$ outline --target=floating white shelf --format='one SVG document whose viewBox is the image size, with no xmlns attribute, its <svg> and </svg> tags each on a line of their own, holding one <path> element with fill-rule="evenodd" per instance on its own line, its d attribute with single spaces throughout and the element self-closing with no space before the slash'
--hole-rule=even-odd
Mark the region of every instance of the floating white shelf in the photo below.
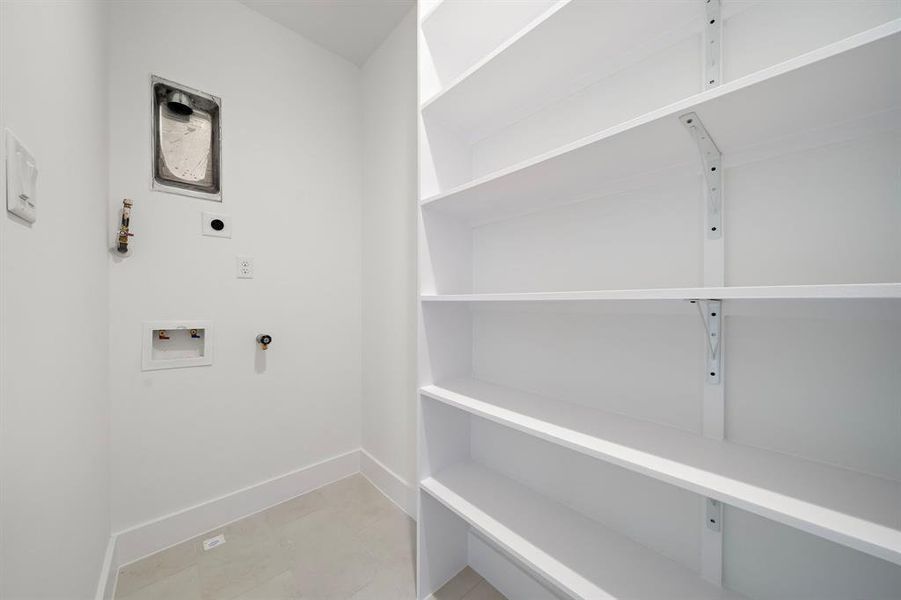
<svg viewBox="0 0 901 600">
<path fill-rule="evenodd" d="M 422 208 L 435 209 L 475 222 L 485 222 L 602 195 L 603 190 L 638 177 L 646 178 L 673 168 L 697 170 L 697 149 L 678 117 L 692 111 L 697 114 L 727 160 L 732 153 L 751 151 L 764 145 L 781 144 L 794 137 L 883 115 L 882 127 L 901 126 L 901 86 L 897 77 L 886 76 L 901 69 L 901 18 L 731 82 L 586 137 L 574 143 L 421 200 Z"/>
<path fill-rule="evenodd" d="M 739 300 L 836 300 L 901 299 L 901 283 L 873 284 L 795 285 L 773 286 L 748 286 L 606 290 L 510 293 L 489 293 L 438 295 L 421 295 L 422 302 L 523 302 L 610 301 L 661 301 L 702 299 Z"/>
<path fill-rule="evenodd" d="M 568 403 L 552 400 L 472 379 L 421 387 L 423 395 L 478 416 L 582 453 L 822 537 L 897 564 L 901 566 L 901 483 L 761 449 L 706 438 L 676 429 Z M 511 511 L 517 502 L 499 505 Z"/>
<path fill-rule="evenodd" d="M 420 482 L 421 488 L 463 519 L 483 536 L 515 558 L 524 566 L 572 598 L 599 600 L 610 598 L 677 598 L 710 599 L 737 598 L 741 596 L 705 582 L 695 573 L 580 514 L 548 499 L 498 473 L 472 463 L 460 463 Z"/>
</svg>

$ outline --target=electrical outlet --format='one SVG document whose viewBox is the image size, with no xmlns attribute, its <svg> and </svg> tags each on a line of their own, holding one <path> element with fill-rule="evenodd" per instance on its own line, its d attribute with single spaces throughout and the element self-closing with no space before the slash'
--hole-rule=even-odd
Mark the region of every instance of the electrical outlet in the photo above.
<svg viewBox="0 0 901 600">
<path fill-rule="evenodd" d="M 237 259 L 237 278 L 242 279 L 254 279 L 254 261 L 252 257 L 238 256 Z"/>
</svg>

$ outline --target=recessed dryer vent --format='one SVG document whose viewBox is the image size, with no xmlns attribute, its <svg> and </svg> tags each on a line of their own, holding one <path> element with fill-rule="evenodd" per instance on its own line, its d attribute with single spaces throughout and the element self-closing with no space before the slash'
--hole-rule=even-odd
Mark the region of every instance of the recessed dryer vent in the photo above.
<svg viewBox="0 0 901 600">
<path fill-rule="evenodd" d="M 210 321 L 157 321 L 144 323 L 142 371 L 164 369 L 212 365 L 212 348 L 211 325 Z"/>
<path fill-rule="evenodd" d="M 221 164 L 221 99 L 217 97 L 153 75 L 150 87 L 152 91 L 153 173 L 152 189 L 221 202 L 220 168 Z"/>
</svg>

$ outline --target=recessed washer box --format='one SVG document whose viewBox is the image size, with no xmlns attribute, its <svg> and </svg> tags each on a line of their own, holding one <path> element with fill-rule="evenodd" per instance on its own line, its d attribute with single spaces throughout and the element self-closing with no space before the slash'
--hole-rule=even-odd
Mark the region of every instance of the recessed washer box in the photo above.
<svg viewBox="0 0 901 600">
<path fill-rule="evenodd" d="M 185 321 L 152 321 L 143 323 L 143 337 L 142 370 L 146 371 L 163 369 L 207 366 L 213 363 L 211 321 Z"/>
</svg>

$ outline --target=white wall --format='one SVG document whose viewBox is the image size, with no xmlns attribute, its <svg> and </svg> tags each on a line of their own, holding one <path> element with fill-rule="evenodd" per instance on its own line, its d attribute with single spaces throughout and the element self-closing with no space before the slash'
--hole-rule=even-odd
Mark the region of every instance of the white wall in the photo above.
<svg viewBox="0 0 901 600">
<path fill-rule="evenodd" d="M 416 336 L 416 125 L 417 98 L 416 81 L 416 10 L 411 11 L 365 65 L 362 72 L 363 112 L 363 215 L 362 237 L 363 263 L 362 436 L 364 449 L 408 483 L 415 482 L 415 437 L 416 389 L 415 368 Z"/>
<path fill-rule="evenodd" d="M 0 211 L 0 277 L 2 362 L 0 394 L 0 598 L 92 598 L 109 536 L 109 401 L 107 392 L 108 344 L 108 272 L 106 247 L 107 147 L 107 11 L 103 2 L 3 1 L 0 6 L 2 56 L 0 104 L 1 127 L 13 130 L 36 157 L 40 171 L 38 221 L 32 226 Z"/>
<path fill-rule="evenodd" d="M 113 530 L 120 530 L 360 447 L 360 260 L 361 137 L 359 69 L 236 2 L 181 2 L 175 19 L 169 3 L 115 3 L 112 9 L 110 216 L 114 217 L 124 196 L 135 200 L 133 256 L 112 264 L 110 311 Z M 152 73 L 222 97 L 223 204 L 149 191 L 150 166 L 149 79 Z M 214 321 L 215 357 L 211 367 L 140 372 L 141 321 L 190 318 Z M 202 210 L 225 212 L 233 218 L 233 239 L 200 236 Z M 235 279 L 235 256 L 241 254 L 256 258 L 256 279 Z M 264 356 L 256 349 L 255 335 L 269 332 L 275 340 Z"/>
</svg>

